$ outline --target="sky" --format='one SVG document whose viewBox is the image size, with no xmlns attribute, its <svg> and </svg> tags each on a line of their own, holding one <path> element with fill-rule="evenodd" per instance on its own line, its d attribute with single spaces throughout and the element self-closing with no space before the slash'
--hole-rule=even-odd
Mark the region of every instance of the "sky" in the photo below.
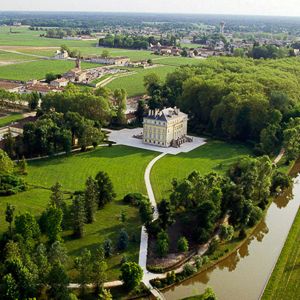
<svg viewBox="0 0 300 300">
<path fill-rule="evenodd" d="M 116 12 L 148 12 L 171 13 L 184 13 L 207 14 L 227 14 L 258 15 L 293 16 L 300 16 L 300 0 L 211 0 L 0 0 L 0 10 L 16 10 L 39 11 L 71 11 Z"/>
</svg>

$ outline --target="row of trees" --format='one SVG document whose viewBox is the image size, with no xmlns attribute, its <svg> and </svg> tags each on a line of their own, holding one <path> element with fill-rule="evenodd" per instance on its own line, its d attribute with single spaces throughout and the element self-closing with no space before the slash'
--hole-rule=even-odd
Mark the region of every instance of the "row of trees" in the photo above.
<svg viewBox="0 0 300 300">
<path fill-rule="evenodd" d="M 151 43 L 155 45 L 159 43 L 164 46 L 178 46 L 177 38 L 176 37 L 172 35 L 168 35 L 167 37 L 158 39 L 152 36 L 140 36 L 120 35 L 115 35 L 109 34 L 105 37 L 100 39 L 99 42 L 99 46 L 114 48 L 138 49 L 147 49 Z"/>
</svg>

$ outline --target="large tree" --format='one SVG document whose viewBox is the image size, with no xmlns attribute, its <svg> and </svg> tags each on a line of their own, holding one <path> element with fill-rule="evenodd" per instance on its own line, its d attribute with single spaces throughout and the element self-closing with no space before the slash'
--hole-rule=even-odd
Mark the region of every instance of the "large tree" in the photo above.
<svg viewBox="0 0 300 300">
<path fill-rule="evenodd" d="M 98 207 L 99 209 L 103 208 L 106 204 L 112 201 L 116 196 L 116 194 L 114 190 L 113 184 L 108 174 L 105 172 L 100 171 L 96 176 L 95 179 L 97 183 L 98 199 Z"/>
</svg>

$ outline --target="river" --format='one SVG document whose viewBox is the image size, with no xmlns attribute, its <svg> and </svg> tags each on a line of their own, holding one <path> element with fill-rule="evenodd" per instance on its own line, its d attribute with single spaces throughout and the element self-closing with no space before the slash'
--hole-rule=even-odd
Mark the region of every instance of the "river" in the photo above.
<svg viewBox="0 0 300 300">
<path fill-rule="evenodd" d="M 243 244 L 241 248 L 234 252 L 230 256 L 213 267 L 180 284 L 165 291 L 164 295 L 167 300 L 175 300 L 203 293 L 206 287 L 211 286 L 216 293 L 218 300 L 254 300 L 259 299 L 279 256 L 300 204 L 300 160 L 292 170 L 291 174 L 295 176 L 293 187 L 275 199 L 269 208 L 264 219 L 257 227 L 251 237 Z"/>
</svg>

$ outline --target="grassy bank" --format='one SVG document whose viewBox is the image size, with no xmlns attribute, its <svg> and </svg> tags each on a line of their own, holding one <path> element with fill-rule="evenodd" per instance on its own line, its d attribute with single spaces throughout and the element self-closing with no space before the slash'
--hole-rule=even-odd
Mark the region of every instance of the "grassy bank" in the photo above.
<svg viewBox="0 0 300 300">
<path fill-rule="evenodd" d="M 11 114 L 7 116 L 3 117 L 0 118 L 0 127 L 3 127 L 8 125 L 13 122 L 17 121 L 23 118 L 23 115 L 21 114 L 17 114 L 18 113 L 14 114 Z"/>
<path fill-rule="evenodd" d="M 300 276 L 300 246 L 299 248 L 300 240 L 300 210 L 298 210 L 295 220 L 291 228 L 288 236 L 279 258 L 262 297 L 263 300 L 286 299 L 292 300 L 295 299 L 299 299 L 300 291 L 300 286 L 299 282 Z"/>
</svg>

